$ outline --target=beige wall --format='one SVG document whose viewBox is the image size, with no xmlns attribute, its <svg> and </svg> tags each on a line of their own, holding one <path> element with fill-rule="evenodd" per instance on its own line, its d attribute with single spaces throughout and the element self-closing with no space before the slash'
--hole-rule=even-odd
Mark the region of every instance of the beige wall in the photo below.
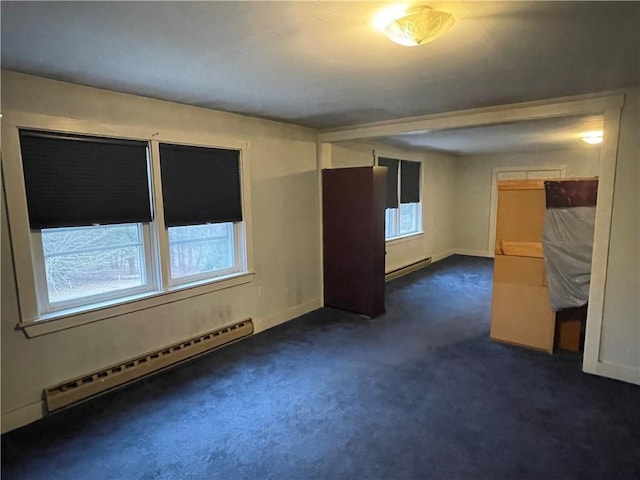
<svg viewBox="0 0 640 480">
<path fill-rule="evenodd" d="M 610 243 L 603 315 L 600 360 L 604 364 L 625 369 L 630 377 L 635 378 L 636 383 L 640 384 L 640 144 L 639 140 L 640 124 L 640 103 L 639 88 L 625 90 L 625 104 L 622 111 L 614 193 Z"/>
<path fill-rule="evenodd" d="M 2 238 L 2 402 L 3 430 L 37 418 L 40 414 L 42 390 L 59 382 L 251 316 L 259 331 L 319 307 L 321 295 L 320 273 L 320 223 L 315 131 L 257 119 L 69 84 L 7 72 L 2 72 L 3 123 L 10 112 L 20 112 L 115 125 L 137 129 L 182 131 L 192 139 L 202 132 L 249 143 L 248 162 L 250 163 L 255 277 L 251 283 L 182 300 L 29 339 L 16 326 L 19 316 L 6 213 L 3 208 L 1 228 Z M 22 179 L 4 177 L 5 182 L 18 182 Z M 262 297 L 257 295 L 258 286 L 263 286 Z"/>
<path fill-rule="evenodd" d="M 411 150 L 370 142 L 341 142 L 331 146 L 331 168 L 340 168 L 373 165 L 374 153 L 395 158 L 422 162 L 422 221 L 423 231 L 422 235 L 387 242 L 386 251 L 386 272 L 406 266 L 429 257 L 435 261 L 452 254 L 454 223 L 452 213 L 454 201 L 454 176 L 458 157 L 443 154 Z"/>
<path fill-rule="evenodd" d="M 456 195 L 454 211 L 455 219 L 454 243 L 456 251 L 482 255 L 492 255 L 493 247 L 489 245 L 492 184 L 492 172 L 494 168 L 511 167 L 538 167 L 565 166 L 567 177 L 582 177 L 597 176 L 599 167 L 599 146 L 594 148 L 580 148 L 573 150 L 544 151 L 525 153 L 482 155 L 472 155 L 460 157 L 457 166 L 455 187 Z"/>
<path fill-rule="evenodd" d="M 250 144 L 251 182 L 255 279 L 251 283 L 29 339 L 16 326 L 19 314 L 7 218 L 3 202 L 1 228 L 1 313 L 2 407 L 3 431 L 40 417 L 42 389 L 62 381 L 249 316 L 254 318 L 258 332 L 320 306 L 320 228 L 318 178 L 316 163 L 316 131 L 287 125 L 11 73 L 2 72 L 3 113 L 11 111 L 114 124 L 139 129 L 214 133 Z M 584 151 L 472 157 L 462 158 L 400 150 L 384 145 L 354 142 L 330 146 L 332 167 L 341 167 L 373 164 L 373 147 L 381 153 L 423 161 L 423 236 L 388 246 L 388 271 L 430 255 L 437 259 L 456 250 L 487 250 L 489 217 L 491 169 L 500 166 L 567 163 L 569 175 L 594 176 L 594 158 L 585 158 Z M 601 362 L 620 367 L 640 376 L 639 181 L 638 88 L 628 91 L 621 125 L 602 334 Z M 263 287 L 263 295 L 258 298 L 257 287 Z M 4 178 L 4 182 L 21 181 L 15 178 Z"/>
</svg>

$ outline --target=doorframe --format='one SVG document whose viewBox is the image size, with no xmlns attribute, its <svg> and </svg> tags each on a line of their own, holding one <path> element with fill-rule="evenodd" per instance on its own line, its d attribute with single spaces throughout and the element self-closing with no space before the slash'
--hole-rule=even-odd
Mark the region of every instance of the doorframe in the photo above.
<svg viewBox="0 0 640 480">
<path fill-rule="evenodd" d="M 604 113 L 604 138 L 601 146 L 599 176 L 597 197 L 594 238 L 588 308 L 587 314 L 583 363 L 583 371 L 604 376 L 637 383 L 637 379 L 626 369 L 618 370 L 600 361 L 600 353 L 608 261 L 609 246 L 613 205 L 613 200 L 621 115 L 624 98 L 618 107 L 610 106 Z"/>
<path fill-rule="evenodd" d="M 560 170 L 562 179 L 566 177 L 567 165 L 545 165 L 541 166 L 534 166 L 498 167 L 492 168 L 490 204 L 489 233 L 488 237 L 487 254 L 488 256 L 493 258 L 495 254 L 496 224 L 497 212 L 497 178 L 499 173 L 509 171 L 531 171 L 554 170 Z"/>
<path fill-rule="evenodd" d="M 482 126 L 531 120 L 579 115 L 604 115 L 604 140 L 600 149 L 599 178 L 593 253 L 583 361 L 583 371 L 636 383 L 637 379 L 627 369 L 602 362 L 600 356 L 602 329 L 613 202 L 613 198 L 621 113 L 625 98 L 624 94 L 599 93 L 467 110 L 438 114 L 409 117 L 391 121 L 377 122 L 323 131 L 318 136 L 320 144 L 343 141 L 373 139 L 380 137 L 410 133 L 425 132 L 465 127 Z"/>
</svg>

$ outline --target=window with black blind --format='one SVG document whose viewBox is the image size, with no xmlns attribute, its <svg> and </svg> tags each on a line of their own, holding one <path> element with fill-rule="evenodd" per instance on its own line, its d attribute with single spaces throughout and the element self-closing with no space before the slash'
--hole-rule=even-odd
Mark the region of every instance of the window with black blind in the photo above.
<svg viewBox="0 0 640 480">
<path fill-rule="evenodd" d="M 19 136 L 29 225 L 38 244 L 33 253 L 38 256 L 34 268 L 40 287 L 38 294 L 41 313 L 103 302 L 149 291 L 154 287 L 145 232 L 152 217 L 150 196 L 148 146 L 147 142 L 78 135 L 71 135 L 21 129 Z"/>
<path fill-rule="evenodd" d="M 21 128 L 18 134 L 26 199 L 22 212 L 28 216 L 33 264 L 32 268 L 38 315 L 61 315 L 113 305 L 143 297 L 171 292 L 173 286 L 196 282 L 202 284 L 247 272 L 246 236 L 242 207 L 240 150 L 198 147 L 159 143 L 159 158 L 151 158 L 150 142 L 75 134 L 65 134 Z M 167 229 L 161 229 L 162 222 L 154 222 L 152 196 L 154 190 L 163 198 L 163 210 L 156 213 Z M 156 183 L 150 174 L 152 167 L 159 170 L 161 182 Z M 163 238 L 168 241 L 168 256 L 162 248 Z"/>
<path fill-rule="evenodd" d="M 421 194 L 420 190 L 421 178 L 421 163 L 385 157 L 378 157 L 378 165 L 387 167 L 388 171 L 387 178 L 387 192 L 385 232 L 386 238 L 390 239 L 419 232 L 421 228 Z"/>
<path fill-rule="evenodd" d="M 170 277 L 173 284 L 197 281 L 236 273 L 244 269 L 240 223 L 242 219 L 240 152 L 236 150 L 187 146 L 161 143 L 159 147 L 165 224 L 168 230 L 170 257 Z"/>
</svg>

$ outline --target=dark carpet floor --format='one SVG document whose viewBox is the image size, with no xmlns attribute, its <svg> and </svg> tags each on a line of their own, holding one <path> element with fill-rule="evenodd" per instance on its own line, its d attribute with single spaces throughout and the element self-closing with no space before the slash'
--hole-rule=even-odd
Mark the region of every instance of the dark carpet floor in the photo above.
<svg viewBox="0 0 640 480">
<path fill-rule="evenodd" d="M 387 284 L 387 314 L 373 320 L 332 309 L 322 309 L 114 393 L 10 433 L 2 437 L 2 479 L 320 479 L 577 479 L 640 478 L 640 387 L 581 373 L 580 355 L 563 353 L 552 356 L 489 341 L 492 260 L 455 256 Z"/>
</svg>

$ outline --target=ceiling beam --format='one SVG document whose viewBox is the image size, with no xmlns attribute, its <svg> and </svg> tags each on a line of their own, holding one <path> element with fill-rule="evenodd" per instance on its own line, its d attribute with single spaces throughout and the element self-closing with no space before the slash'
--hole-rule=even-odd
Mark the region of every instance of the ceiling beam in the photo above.
<svg viewBox="0 0 640 480">
<path fill-rule="evenodd" d="M 331 142 L 355 140 L 404 134 L 409 133 L 425 133 L 432 131 L 506 123 L 556 117 L 602 113 L 611 108 L 621 108 L 624 102 L 624 96 L 620 94 L 613 95 L 604 93 L 558 98 L 541 101 L 520 103 L 437 114 L 408 117 L 395 120 L 363 124 L 347 127 L 322 131 L 320 137 L 320 142 Z"/>
</svg>

